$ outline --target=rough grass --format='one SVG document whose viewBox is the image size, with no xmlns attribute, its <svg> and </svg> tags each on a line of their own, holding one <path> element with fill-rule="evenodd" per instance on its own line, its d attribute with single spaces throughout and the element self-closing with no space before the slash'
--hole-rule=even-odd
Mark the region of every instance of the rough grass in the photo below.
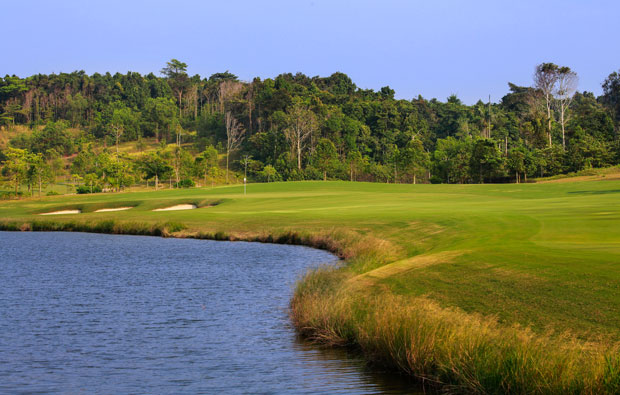
<svg viewBox="0 0 620 395">
<path fill-rule="evenodd" d="M 521 393 L 536 394 L 587 393 L 591 394 L 616 393 L 620 392 L 620 363 L 617 344 L 597 343 L 580 341 L 569 334 L 558 335 L 537 333 L 517 325 L 507 326 L 499 324 L 495 319 L 477 314 L 468 314 L 457 308 L 445 308 L 429 298 L 397 296 L 386 291 L 370 294 L 357 283 L 349 282 L 342 272 L 329 269 L 321 269 L 310 273 L 299 283 L 292 301 L 291 315 L 301 332 L 312 340 L 334 346 L 356 346 L 373 362 L 414 376 L 432 388 L 451 393 Z"/>
<path fill-rule="evenodd" d="M 332 182 L 277 183 L 248 186 L 248 196 L 243 195 L 243 186 L 43 198 L 0 202 L 0 228 L 14 230 L 60 230 L 142 234 L 309 245 L 331 251 L 346 259 L 346 265 L 311 273 L 300 282 L 291 305 L 292 317 L 302 332 L 319 342 L 359 347 L 369 359 L 403 371 L 454 392 L 612 393 L 619 391 L 620 369 L 616 344 L 620 339 L 620 181 L 594 181 L 588 182 L 506 185 L 396 185 Z M 71 216 L 39 217 L 37 213 L 80 207 L 85 213 Z M 157 213 L 151 209 L 185 203 L 195 203 L 200 209 Z M 125 212 L 94 213 L 95 208 L 133 206 Z"/>
</svg>

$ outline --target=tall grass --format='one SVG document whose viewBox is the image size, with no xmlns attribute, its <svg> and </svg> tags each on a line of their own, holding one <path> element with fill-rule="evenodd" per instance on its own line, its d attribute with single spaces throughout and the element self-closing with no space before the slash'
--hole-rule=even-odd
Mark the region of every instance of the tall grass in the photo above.
<svg viewBox="0 0 620 395">
<path fill-rule="evenodd" d="M 68 221 L 36 220 L 23 222 L 0 220 L 0 230 L 9 231 L 51 231 L 84 232 L 118 234 L 143 235 L 161 236 L 167 237 L 184 229 L 184 225 L 175 222 L 153 223 L 132 222 L 111 220 L 93 221 Z"/>
<path fill-rule="evenodd" d="M 309 273 L 299 282 L 291 303 L 291 315 L 296 325 L 303 334 L 316 341 L 331 345 L 348 345 L 358 347 L 371 361 L 417 377 L 421 380 L 447 392 L 460 393 L 527 393 L 539 394 L 584 393 L 595 394 L 620 392 L 620 359 L 617 345 L 581 342 L 567 335 L 539 334 L 518 326 L 507 327 L 499 324 L 492 318 L 467 313 L 454 308 L 443 308 L 433 301 L 423 297 L 406 297 L 378 291 L 371 295 L 345 279 L 351 275 L 341 271 L 323 268 Z"/>
</svg>

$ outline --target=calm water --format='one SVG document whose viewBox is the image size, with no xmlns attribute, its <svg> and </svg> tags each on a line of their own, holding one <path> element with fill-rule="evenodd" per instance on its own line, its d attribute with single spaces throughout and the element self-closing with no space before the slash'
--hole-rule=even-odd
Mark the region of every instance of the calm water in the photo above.
<svg viewBox="0 0 620 395">
<path fill-rule="evenodd" d="M 0 232 L 0 392 L 125 393 L 337 393 L 405 392 L 412 385 L 399 378 L 371 373 L 358 358 L 308 345 L 296 337 L 286 312 L 294 282 L 307 268 L 336 260 L 326 252 L 302 247 L 248 243 L 71 233 L 22 233 Z"/>
</svg>

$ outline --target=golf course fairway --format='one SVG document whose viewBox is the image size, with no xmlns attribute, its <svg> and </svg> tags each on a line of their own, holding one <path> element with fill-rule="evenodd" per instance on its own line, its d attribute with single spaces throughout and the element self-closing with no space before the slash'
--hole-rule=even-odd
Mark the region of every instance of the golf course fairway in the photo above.
<svg viewBox="0 0 620 395">
<path fill-rule="evenodd" d="M 302 334 L 328 344 L 358 347 L 371 361 L 396 369 L 453 392 L 507 393 L 619 393 L 620 382 L 620 181 L 604 181 L 487 185 L 418 185 L 335 182 L 292 182 L 248 185 L 246 196 L 241 186 L 66 196 L 0 202 L 0 228 L 7 230 L 58 230 L 140 234 L 303 244 L 332 251 L 346 260 L 338 268 L 321 268 L 306 275 L 298 284 L 291 305 L 291 316 Z M 177 205 L 196 205 L 196 210 L 152 211 Z M 77 209 L 80 214 L 44 216 L 38 214 Z M 94 211 L 123 207 L 127 211 Z"/>
</svg>

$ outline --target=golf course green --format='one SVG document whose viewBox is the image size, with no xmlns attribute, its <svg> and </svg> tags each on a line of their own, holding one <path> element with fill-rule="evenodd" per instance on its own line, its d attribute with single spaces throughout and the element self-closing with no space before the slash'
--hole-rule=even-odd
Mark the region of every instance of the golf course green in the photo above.
<svg viewBox="0 0 620 395">
<path fill-rule="evenodd" d="M 241 186 L 48 197 L 0 202 L 0 228 L 7 230 L 60 230 L 107 232 L 303 244 L 329 250 L 346 259 L 340 267 L 313 270 L 299 281 L 291 307 L 291 316 L 302 334 L 327 344 L 359 347 L 372 362 L 386 365 L 455 392 L 599 393 L 620 391 L 620 249 L 620 180 L 526 184 L 452 185 L 418 185 L 335 182 L 292 182 L 248 185 L 246 196 Z M 152 211 L 177 205 L 196 205 L 196 210 Z M 38 215 L 63 210 L 79 210 L 79 214 Z M 94 212 L 111 208 L 126 208 L 122 211 Z"/>
</svg>

